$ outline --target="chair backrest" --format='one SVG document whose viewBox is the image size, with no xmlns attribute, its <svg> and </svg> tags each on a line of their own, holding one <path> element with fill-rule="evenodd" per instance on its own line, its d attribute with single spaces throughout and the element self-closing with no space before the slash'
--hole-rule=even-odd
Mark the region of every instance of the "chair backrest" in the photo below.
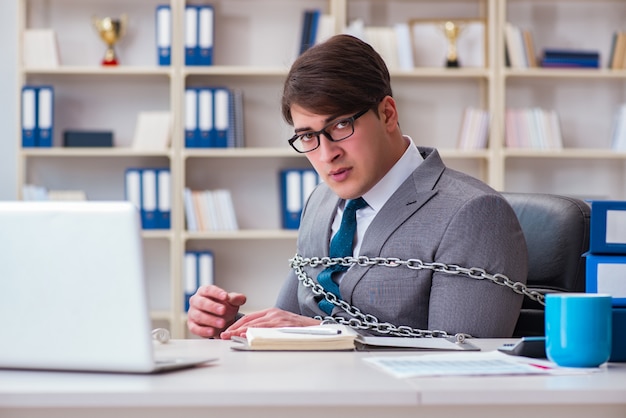
<svg viewBox="0 0 626 418">
<path fill-rule="evenodd" d="M 584 253 L 588 251 L 590 232 L 590 206 L 582 200 L 570 197 L 550 194 L 530 193 L 502 193 L 514 210 L 520 222 L 528 246 L 529 266 L 527 287 L 544 293 L 557 292 L 584 292 L 586 270 Z M 540 336 L 545 334 L 544 315 L 544 306 L 526 297 L 513 336 Z"/>
</svg>

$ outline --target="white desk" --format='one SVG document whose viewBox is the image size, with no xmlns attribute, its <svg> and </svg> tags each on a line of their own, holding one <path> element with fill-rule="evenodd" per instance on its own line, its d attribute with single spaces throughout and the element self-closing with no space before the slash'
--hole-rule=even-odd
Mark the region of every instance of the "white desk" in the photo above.
<svg viewBox="0 0 626 418">
<path fill-rule="evenodd" d="M 246 416 L 279 418 L 322 417 L 401 417 L 430 416 L 532 418 L 549 416 L 586 417 L 626 417 L 626 364 L 610 364 L 607 370 L 592 374 L 561 376 L 447 377 L 439 378 L 397 379 L 363 362 L 362 357 L 374 355 L 414 355 L 414 353 L 316 352 L 297 353 L 273 352 L 238 352 L 230 349 L 231 342 L 210 340 L 177 340 L 157 348 L 172 354 L 210 355 L 219 357 L 218 363 L 193 369 L 152 376 L 138 375 L 12 371 L 0 371 L 0 417 L 123 417 L 130 416 L 155 418 L 175 416 L 181 418 L 218 416 L 233 417 Z M 495 349 L 506 340 L 471 340 L 485 350 Z"/>
</svg>

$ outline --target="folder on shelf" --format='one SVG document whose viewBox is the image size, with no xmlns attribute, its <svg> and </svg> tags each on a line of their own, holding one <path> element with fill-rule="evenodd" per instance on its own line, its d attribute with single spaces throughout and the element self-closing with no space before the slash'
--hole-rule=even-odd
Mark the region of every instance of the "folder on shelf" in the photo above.
<svg viewBox="0 0 626 418">
<path fill-rule="evenodd" d="M 198 8 L 193 5 L 185 5 L 185 19 L 184 38 L 185 60 L 185 65 L 190 66 L 197 65 L 198 59 L 197 55 L 198 53 Z"/>
<path fill-rule="evenodd" d="M 316 171 L 312 169 L 305 169 L 307 170 L 302 170 L 301 174 L 302 178 L 302 202 L 304 207 L 304 204 L 319 182 L 319 177 Z"/>
<path fill-rule="evenodd" d="M 309 44 L 312 15 L 313 12 L 310 10 L 305 10 L 302 19 L 302 23 L 301 38 L 299 48 L 299 54 L 301 54 L 307 50 L 310 46 Z"/>
<path fill-rule="evenodd" d="M 156 9 L 156 37 L 158 61 L 158 66 L 167 66 L 171 65 L 171 48 L 172 32 L 171 27 L 172 23 L 171 16 L 171 10 L 170 5 L 159 5 Z"/>
<path fill-rule="evenodd" d="M 199 145 L 198 118 L 198 90 L 194 88 L 187 88 L 185 91 L 185 115 L 184 119 L 185 143 L 185 147 L 190 148 L 197 148 Z"/>
<path fill-rule="evenodd" d="M 334 16 L 322 14 L 321 10 L 317 9 L 304 10 L 302 21 L 301 38 L 299 48 L 299 52 L 300 54 L 316 44 L 321 42 L 327 39 L 334 34 L 335 19 Z"/>
<path fill-rule="evenodd" d="M 197 121 L 199 137 L 197 143 L 198 147 L 206 148 L 211 147 L 214 141 L 215 132 L 214 131 L 214 97 L 213 90 L 210 88 L 199 88 L 197 91 L 197 108 L 198 106 L 197 115 Z"/>
<path fill-rule="evenodd" d="M 53 142 L 53 126 L 54 104 L 54 94 L 52 86 L 42 86 L 38 88 L 37 103 L 37 134 L 36 138 L 38 147 L 51 147 Z"/>
<path fill-rule="evenodd" d="M 141 209 L 141 169 L 135 168 L 128 168 L 125 173 L 125 197 L 127 201 L 129 201 L 135 205 L 137 209 Z"/>
<path fill-rule="evenodd" d="M 202 5 L 198 7 L 198 38 L 197 43 L 198 47 L 197 58 L 197 65 L 209 66 L 213 64 L 214 29 L 214 8 L 210 5 Z"/>
<path fill-rule="evenodd" d="M 157 229 L 157 181 L 156 170 L 152 169 L 143 169 L 141 173 L 141 189 L 142 193 L 141 198 L 141 216 L 143 229 Z"/>
<path fill-rule="evenodd" d="M 189 300 L 195 293 L 200 286 L 210 285 L 214 283 L 214 256 L 211 251 L 206 250 L 202 251 L 186 251 L 184 258 L 184 274 L 183 278 L 184 294 L 184 307 L 186 313 L 189 309 Z"/>
<path fill-rule="evenodd" d="M 171 177 L 170 170 L 166 168 L 156 169 L 157 181 L 157 212 L 156 210 L 157 217 L 156 228 L 161 229 L 170 229 L 171 225 Z"/>
<path fill-rule="evenodd" d="M 22 90 L 21 117 L 22 125 L 22 147 L 32 147 L 36 146 L 37 139 L 36 138 L 36 133 L 37 108 L 36 104 L 37 98 L 37 92 L 35 87 L 29 86 L 24 86 Z"/>
<path fill-rule="evenodd" d="M 298 229 L 303 207 L 310 194 L 320 181 L 317 173 L 312 169 L 287 169 L 281 171 L 281 200 L 283 228 L 288 229 Z"/>
<path fill-rule="evenodd" d="M 214 256 L 212 252 L 207 250 L 198 252 L 198 286 L 203 286 L 210 285 L 214 284 Z"/>
<path fill-rule="evenodd" d="M 197 279 L 198 274 L 197 257 L 197 253 L 192 251 L 187 251 L 184 256 L 183 288 L 184 294 L 184 309 L 187 313 L 189 309 L 189 300 L 192 295 L 196 292 L 198 280 Z"/>
<path fill-rule="evenodd" d="M 223 148 L 228 147 L 228 138 L 230 127 L 230 118 L 229 114 L 231 109 L 230 100 L 230 91 L 226 88 L 216 88 L 214 91 L 214 140 L 212 143 L 212 147 Z"/>
<path fill-rule="evenodd" d="M 302 210 L 302 204 L 301 175 L 300 170 L 285 170 L 281 172 L 282 186 L 282 196 L 283 200 L 282 204 L 283 224 L 283 228 L 288 229 L 298 229 L 299 227 Z"/>
</svg>

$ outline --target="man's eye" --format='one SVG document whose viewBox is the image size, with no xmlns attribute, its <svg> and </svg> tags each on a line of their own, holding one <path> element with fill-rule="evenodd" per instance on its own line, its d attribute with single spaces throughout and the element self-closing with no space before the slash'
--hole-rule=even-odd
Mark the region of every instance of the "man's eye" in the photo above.
<svg viewBox="0 0 626 418">
<path fill-rule="evenodd" d="M 313 133 L 304 133 L 299 136 L 298 139 L 303 142 L 308 142 L 316 139 L 316 135 Z"/>
<path fill-rule="evenodd" d="M 344 119 L 339 121 L 334 125 L 334 129 L 337 130 L 342 130 L 350 127 L 352 123 L 352 120 L 350 119 Z"/>
</svg>

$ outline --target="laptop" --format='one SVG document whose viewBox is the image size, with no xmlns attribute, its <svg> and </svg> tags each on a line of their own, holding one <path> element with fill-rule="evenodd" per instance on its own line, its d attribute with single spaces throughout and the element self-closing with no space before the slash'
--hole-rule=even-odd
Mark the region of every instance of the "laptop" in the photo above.
<svg viewBox="0 0 626 418">
<path fill-rule="evenodd" d="M 0 368 L 77 371 L 152 373 L 191 367 L 211 362 L 217 358 L 194 358 L 158 359 L 154 352 L 146 284 L 144 276 L 140 214 L 131 202 L 49 202 L 0 202 Z"/>
</svg>

